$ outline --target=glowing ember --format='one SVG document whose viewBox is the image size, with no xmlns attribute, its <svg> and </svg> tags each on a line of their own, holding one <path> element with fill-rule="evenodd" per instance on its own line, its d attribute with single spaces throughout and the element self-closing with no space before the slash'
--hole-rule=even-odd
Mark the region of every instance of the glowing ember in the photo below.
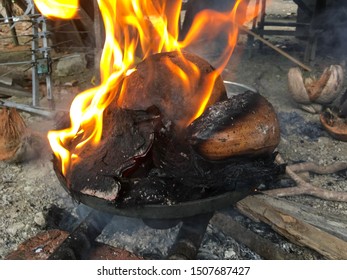
<svg viewBox="0 0 347 280">
<path fill-rule="evenodd" d="M 166 5 L 170 1 L 130 0 L 125 1 L 107 0 L 97 0 L 103 18 L 105 29 L 105 42 L 100 64 L 101 84 L 78 95 L 73 102 L 70 109 L 71 127 L 63 130 L 49 132 L 48 137 L 52 148 L 56 156 L 62 163 L 62 172 L 65 176 L 71 167 L 79 160 L 79 150 L 85 145 L 96 146 L 102 137 L 103 112 L 114 98 L 118 98 L 116 103 L 122 107 L 122 101 L 127 92 L 121 90 L 124 77 L 130 74 L 135 65 L 135 57 L 140 55 L 142 59 L 157 53 L 174 51 L 179 52 L 193 44 L 208 33 L 211 40 L 222 32 L 227 32 L 227 38 L 228 46 L 221 55 L 215 70 L 209 74 L 203 86 L 203 90 L 199 91 L 198 109 L 192 112 L 186 125 L 202 114 L 210 98 L 215 82 L 228 62 L 238 38 L 238 26 L 254 17 L 254 11 L 259 10 L 253 7 L 248 8 L 251 14 L 246 13 L 247 1 L 237 0 L 232 11 L 222 13 L 208 10 L 201 12 L 196 16 L 191 29 L 183 41 L 178 41 L 179 23 L 182 2 L 177 0 L 174 4 Z M 35 4 L 43 14 L 49 17 L 64 18 L 74 17 L 77 11 L 78 1 L 56 0 L 35 0 Z M 196 84 L 200 78 L 200 71 L 196 65 L 187 60 L 182 68 L 168 62 L 167 66 L 171 71 L 172 75 L 180 78 L 184 87 L 189 91 L 197 88 Z M 73 143 L 79 142 L 73 147 L 69 146 Z M 117 91 L 123 94 L 117 95 Z"/>
</svg>

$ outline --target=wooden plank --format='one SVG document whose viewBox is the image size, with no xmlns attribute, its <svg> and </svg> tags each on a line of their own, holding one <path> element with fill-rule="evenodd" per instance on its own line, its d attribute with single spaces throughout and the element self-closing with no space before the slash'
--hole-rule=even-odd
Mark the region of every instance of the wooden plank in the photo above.
<svg viewBox="0 0 347 280">
<path fill-rule="evenodd" d="M 328 259 L 347 259 L 347 242 L 331 234 L 316 227 L 293 216 L 284 210 L 282 210 L 274 206 L 265 199 L 258 199 L 256 195 L 247 197 L 236 204 L 237 208 L 244 214 L 251 218 L 261 221 L 271 226 L 273 230 L 274 230 L 289 240 L 294 243 L 302 246 L 306 246 L 316 251 Z"/>
<path fill-rule="evenodd" d="M 320 212 L 319 210 L 309 206 L 304 205 L 290 201 L 284 199 L 272 197 L 267 195 L 257 195 L 256 199 L 263 202 L 265 204 L 269 204 L 303 221 L 321 229 L 337 237 L 342 239 L 347 242 L 347 217 L 342 216 L 338 216 L 324 212 L 325 213 Z"/>
</svg>

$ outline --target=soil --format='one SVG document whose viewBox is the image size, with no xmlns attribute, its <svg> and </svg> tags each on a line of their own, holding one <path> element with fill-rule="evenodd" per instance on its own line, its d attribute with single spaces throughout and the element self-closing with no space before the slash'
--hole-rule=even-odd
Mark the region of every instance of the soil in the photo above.
<svg viewBox="0 0 347 280">
<path fill-rule="evenodd" d="M 252 48 L 247 45 L 247 36 L 240 35 L 239 42 L 231 59 L 223 74 L 223 79 L 244 84 L 255 88 L 272 103 L 278 115 L 281 129 L 281 141 L 277 149 L 287 163 L 312 161 L 324 166 L 336 162 L 347 162 L 347 143 L 332 138 L 322 127 L 319 121 L 319 115 L 303 111 L 291 98 L 288 90 L 287 73 L 295 64 L 275 51 L 265 46 L 259 50 L 257 41 Z M 51 149 L 45 140 L 40 157 L 23 163 L 15 164 L 0 161 L 0 259 L 3 259 L 23 242 L 41 232 L 54 227 L 50 221 L 51 208 L 55 208 L 75 222 L 83 217 L 90 209 L 73 201 L 61 186 L 52 167 Z M 99 240 L 110 245 L 121 247 L 143 257 L 157 258 L 164 257 L 178 230 L 177 226 L 168 230 L 157 230 L 146 227 L 140 220 L 122 217 L 115 217 L 113 223 L 105 229 Z M 258 255 L 217 230 L 210 224 L 197 258 L 204 259 L 261 259 Z M 90 68 L 75 76 L 57 77 L 53 71 L 54 93 L 58 110 L 67 110 L 70 103 L 77 93 L 92 86 L 94 70 Z M 323 214 L 327 213 L 342 216 L 347 215 L 347 203 L 328 201 L 308 196 L 293 196 L 286 199 L 316 208 Z M 347 192 L 346 171 L 338 174 L 324 175 L 310 175 L 310 181 L 315 185 L 327 189 Z M 303 60 L 305 42 L 294 37 L 271 36 L 270 41 L 298 59 Z M 28 47 L 15 47 L 9 42 L 1 41 L 0 63 L 28 60 Z M 28 127 L 46 139 L 47 132 L 54 128 L 54 121 L 32 114 L 20 112 Z M 274 0 L 268 8 L 268 15 L 279 18 L 296 17 L 296 6 L 292 1 Z M 316 73 L 321 73 L 324 67 L 334 64 L 344 64 L 343 60 L 332 53 L 318 53 L 311 66 Z M 314 252 L 294 245 L 280 237 L 276 237 L 279 244 L 298 254 L 298 258 L 309 259 L 321 258 Z M 30 88 L 30 72 L 23 67 L 10 72 L 14 82 L 21 81 L 21 86 Z M 30 105 L 31 98 L 17 98 L 13 97 L 8 100 Z M 0 73 L 6 73 L 14 67 L 1 64 Z M 41 106 L 48 107 L 43 84 Z M 78 81 L 77 86 L 63 86 L 67 82 Z M 344 91 L 347 86 L 347 78 L 345 73 Z M 2 27 L 2 37 L 7 31 Z M 207 52 L 206 59 L 213 59 Z M 65 229 L 73 226 L 72 221 Z M 59 56 L 63 54 L 53 54 Z"/>
</svg>

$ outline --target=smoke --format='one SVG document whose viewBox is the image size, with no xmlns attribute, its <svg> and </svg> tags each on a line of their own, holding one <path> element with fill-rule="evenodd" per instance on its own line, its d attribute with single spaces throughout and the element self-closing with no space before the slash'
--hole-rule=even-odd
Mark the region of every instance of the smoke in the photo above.
<svg viewBox="0 0 347 280">
<path fill-rule="evenodd" d="M 341 0 L 332 0 L 328 1 L 326 9 L 324 9 L 317 20 L 318 24 L 318 30 L 322 31 L 318 36 L 317 50 L 323 54 L 333 56 L 337 58 L 347 58 L 347 1 Z"/>
<path fill-rule="evenodd" d="M 221 30 L 218 31 L 207 28 L 204 32 L 201 32 L 200 39 L 196 44 L 192 44 L 186 49 L 200 56 L 208 61 L 212 65 L 216 67 L 218 63 L 218 58 L 221 53 L 227 48 L 227 34 Z M 235 4 L 236 0 L 191 0 L 187 2 L 185 15 L 179 37 L 180 40 L 183 40 L 186 36 L 192 25 L 195 18 L 201 11 L 206 10 L 210 10 L 220 12 L 227 12 L 231 11 Z M 212 40 L 207 38 L 213 33 L 214 39 Z M 219 34 L 216 36 L 215 31 Z"/>
</svg>

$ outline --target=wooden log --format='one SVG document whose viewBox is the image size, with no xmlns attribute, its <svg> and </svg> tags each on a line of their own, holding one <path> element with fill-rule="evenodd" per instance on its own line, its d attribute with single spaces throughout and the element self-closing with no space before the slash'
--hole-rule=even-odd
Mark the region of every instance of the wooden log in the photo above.
<svg viewBox="0 0 347 280">
<path fill-rule="evenodd" d="M 273 205 L 268 199 L 263 196 L 264 199 L 259 199 L 257 195 L 253 196 L 249 196 L 237 203 L 237 208 L 244 214 L 252 219 L 259 220 L 271 226 L 273 230 L 274 230 L 295 244 L 308 247 L 319 253 L 327 259 L 347 259 L 347 242 L 296 217 L 292 215 L 285 210 Z"/>
<path fill-rule="evenodd" d="M 69 233 L 65 231 L 57 229 L 52 229 L 45 231 L 41 232 L 20 244 L 16 250 L 11 252 L 6 256 L 5 255 L 5 260 L 47 260 L 52 254 L 68 237 Z M 92 248 L 91 247 L 90 253 L 87 257 L 88 260 L 142 260 L 143 258 L 132 253 L 124 249 L 115 247 L 95 241 Z"/>
<path fill-rule="evenodd" d="M 250 230 L 241 225 L 230 216 L 223 213 L 216 213 L 210 221 L 211 224 L 226 234 L 230 236 L 238 242 L 240 242 L 265 259 L 272 260 L 289 260 L 298 259 L 298 256 L 284 251 L 278 246 L 274 243 L 262 237 Z"/>
<path fill-rule="evenodd" d="M 257 195 L 256 199 L 264 203 L 268 203 L 277 208 L 303 221 L 321 229 L 337 237 L 347 241 L 347 217 L 341 216 L 337 216 L 332 214 L 326 213 L 322 213 L 318 210 L 312 207 L 304 205 L 283 199 L 277 198 L 271 196 L 265 195 Z"/>
</svg>

